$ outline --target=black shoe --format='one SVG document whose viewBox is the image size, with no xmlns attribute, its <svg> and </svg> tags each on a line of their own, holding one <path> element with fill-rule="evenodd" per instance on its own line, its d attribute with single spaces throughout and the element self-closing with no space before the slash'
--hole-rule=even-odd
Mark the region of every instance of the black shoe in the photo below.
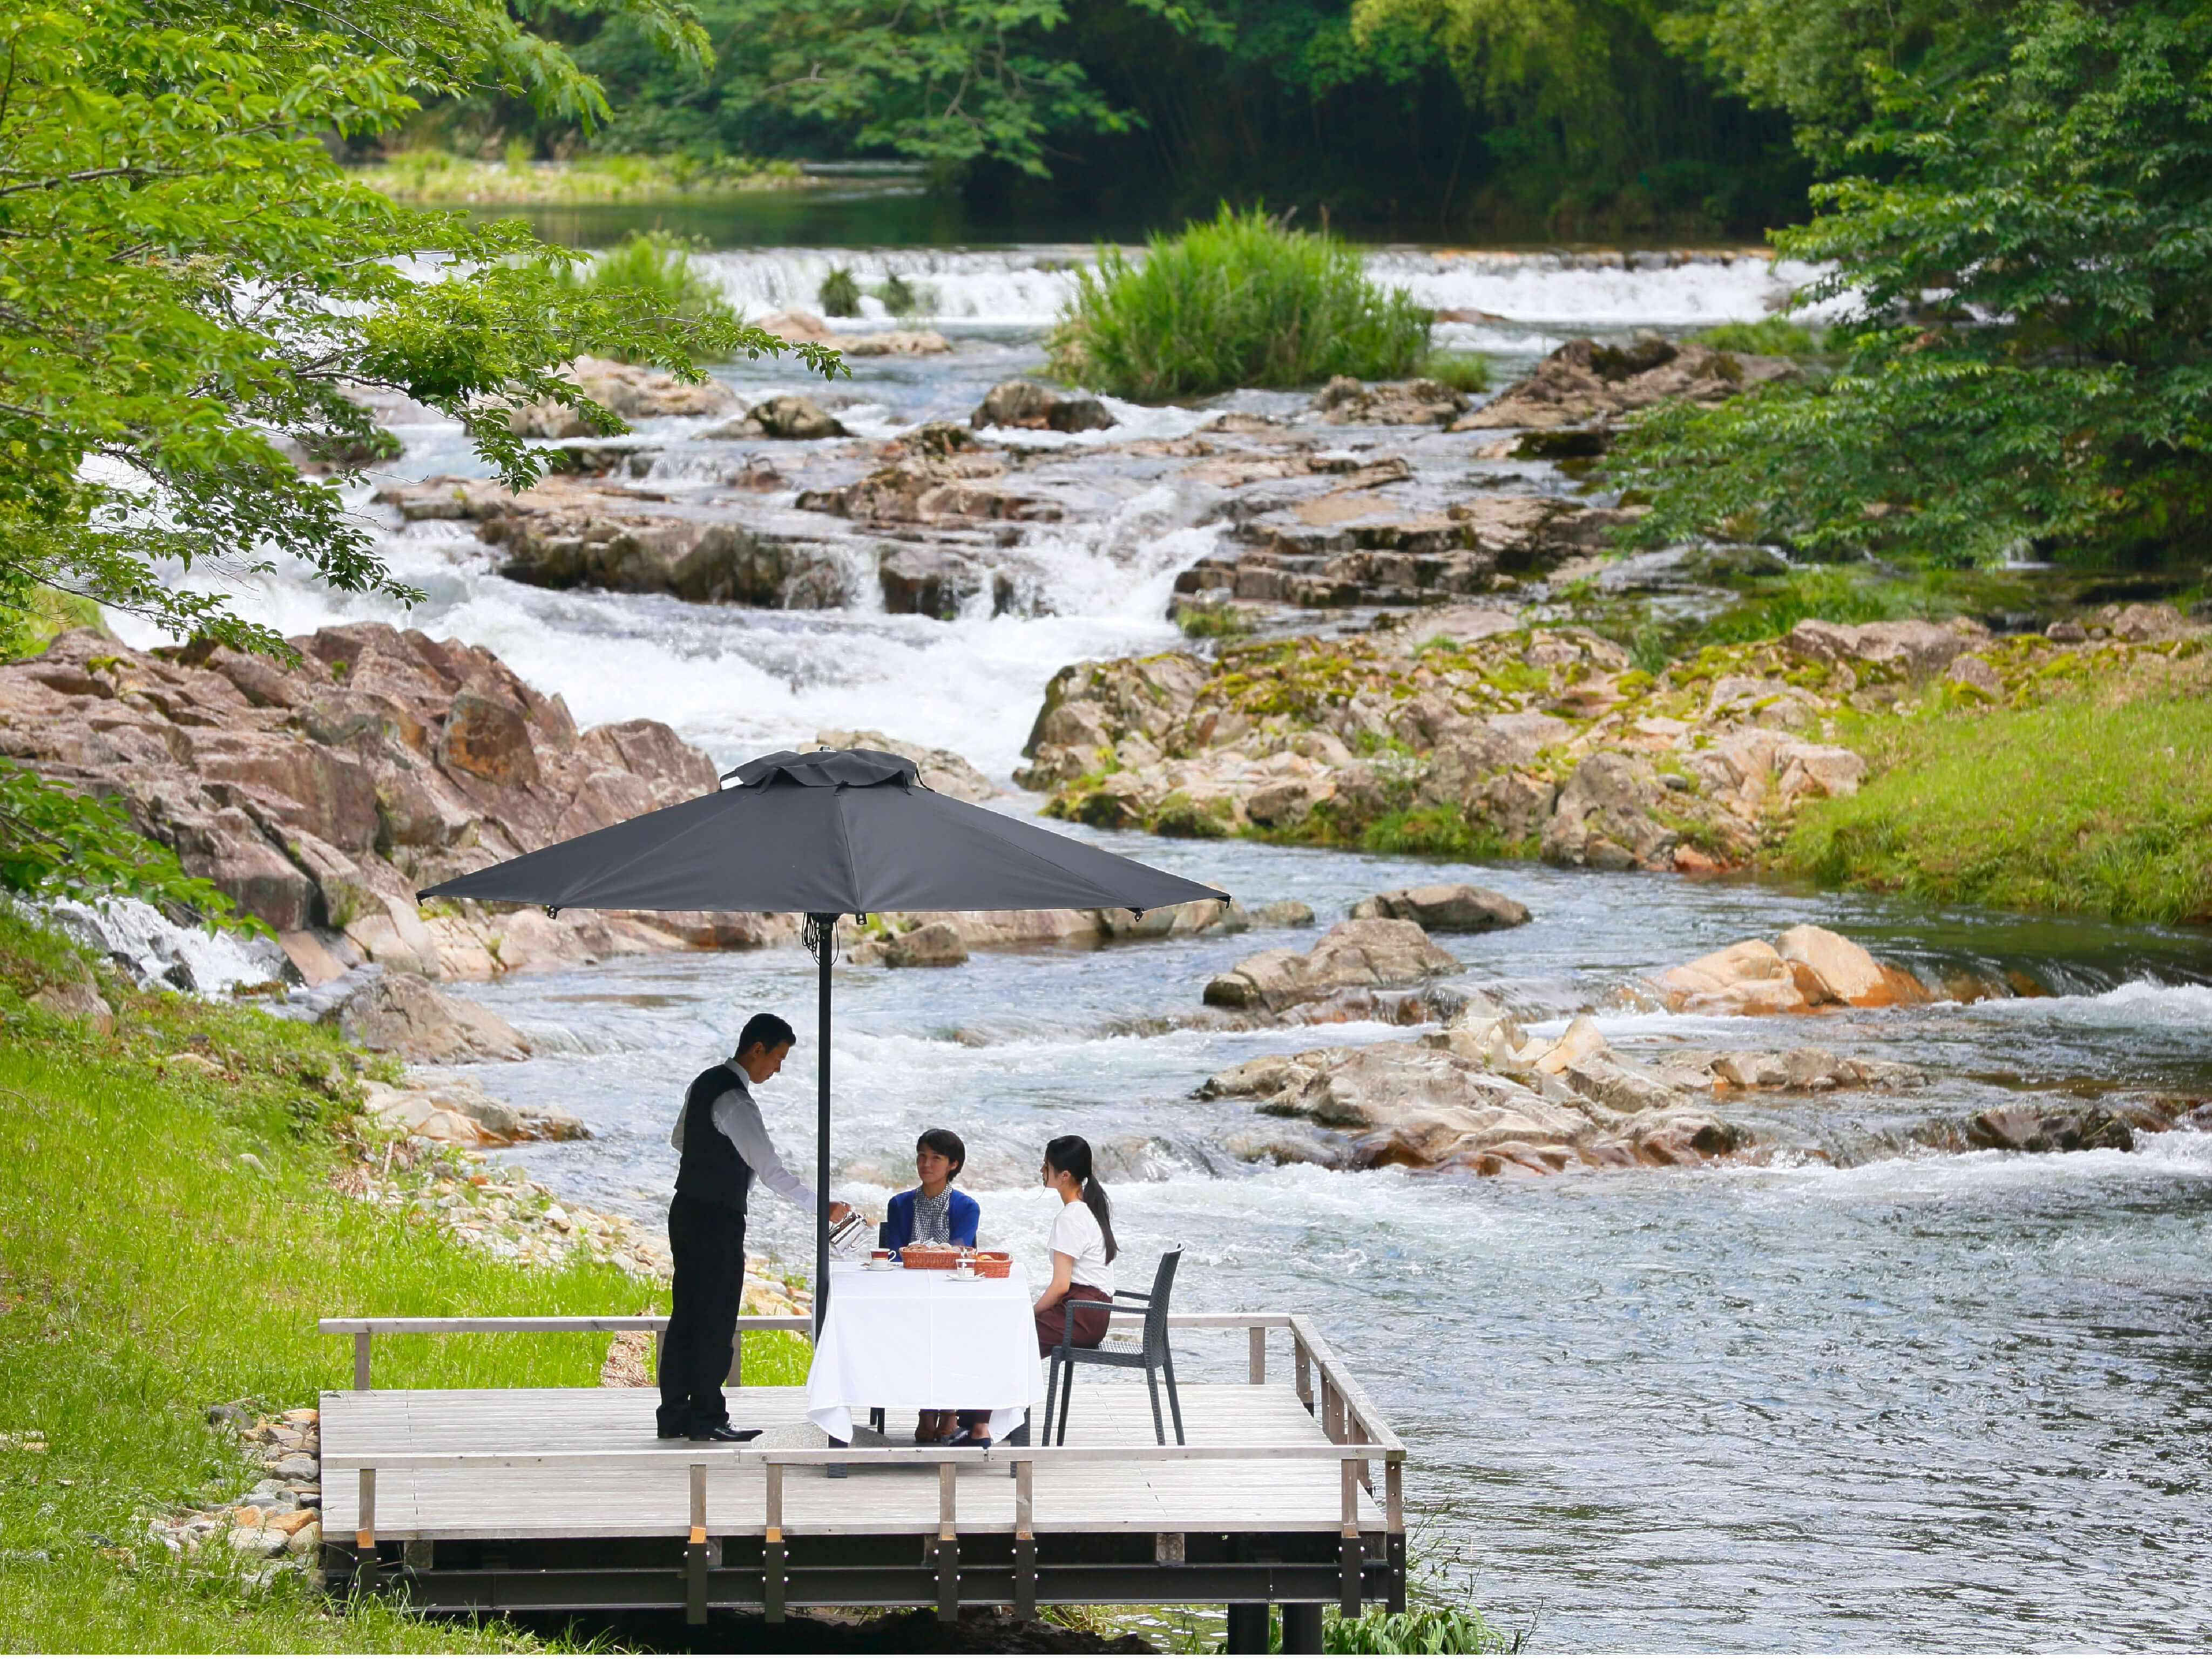
<svg viewBox="0 0 2212 1659">
<path fill-rule="evenodd" d="M 691 1429 L 687 1437 L 693 1442 L 747 1442 L 757 1437 L 763 1431 L 759 1429 L 738 1429 L 726 1424 Z"/>
<path fill-rule="evenodd" d="M 687 1431 L 682 1428 L 672 1428 L 664 1426 L 657 1428 L 657 1437 L 661 1440 L 684 1439 L 687 1437 Z"/>
<path fill-rule="evenodd" d="M 961 1431 L 945 1444 L 955 1446 L 968 1446 L 988 1449 L 994 1443 L 988 1429 L 979 1432 L 975 1426 Z"/>
</svg>

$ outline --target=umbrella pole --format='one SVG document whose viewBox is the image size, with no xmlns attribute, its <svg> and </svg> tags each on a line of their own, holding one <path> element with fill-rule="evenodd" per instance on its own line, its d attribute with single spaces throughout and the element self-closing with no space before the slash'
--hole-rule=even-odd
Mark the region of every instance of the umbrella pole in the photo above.
<svg viewBox="0 0 2212 1659">
<path fill-rule="evenodd" d="M 834 958 L 838 917 L 817 914 L 809 917 L 809 930 L 818 966 L 817 1034 L 817 1193 L 813 1310 L 815 1340 L 818 1344 L 826 1318 L 829 1300 L 831 1059 L 831 969 Z"/>
</svg>

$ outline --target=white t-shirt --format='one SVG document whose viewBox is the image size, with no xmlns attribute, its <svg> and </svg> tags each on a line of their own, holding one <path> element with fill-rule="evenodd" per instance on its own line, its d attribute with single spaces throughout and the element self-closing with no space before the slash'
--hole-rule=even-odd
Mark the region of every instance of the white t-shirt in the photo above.
<svg viewBox="0 0 2212 1659">
<path fill-rule="evenodd" d="M 1112 1269 L 1106 1258 L 1103 1236 L 1097 1219 L 1085 1202 L 1066 1203 L 1053 1224 L 1048 1243 L 1050 1250 L 1073 1258 L 1072 1284 L 1091 1286 L 1111 1296 L 1115 1288 Z"/>
</svg>

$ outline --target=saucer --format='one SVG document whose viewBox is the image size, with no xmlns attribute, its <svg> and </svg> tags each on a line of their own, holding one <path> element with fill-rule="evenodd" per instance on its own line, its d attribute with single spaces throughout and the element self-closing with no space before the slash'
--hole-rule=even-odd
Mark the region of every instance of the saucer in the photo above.
<svg viewBox="0 0 2212 1659">
<path fill-rule="evenodd" d="M 872 1259 L 862 1264 L 866 1271 L 882 1271 L 897 1268 L 900 1264 L 894 1261 L 879 1261 Z"/>
</svg>

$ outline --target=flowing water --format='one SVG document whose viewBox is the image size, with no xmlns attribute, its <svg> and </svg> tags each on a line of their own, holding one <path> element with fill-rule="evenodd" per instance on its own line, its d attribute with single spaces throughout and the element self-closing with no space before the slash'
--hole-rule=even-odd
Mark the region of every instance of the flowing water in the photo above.
<svg viewBox="0 0 2212 1659">
<path fill-rule="evenodd" d="M 1106 843 L 1260 901 L 1303 898 L 1328 922 L 1362 894 L 1419 878 L 1482 880 L 1528 903 L 1528 927 L 1449 942 L 1480 983 L 1547 1030 L 1586 1007 L 1623 1048 L 1820 1045 L 1927 1067 L 1927 1091 L 1742 1109 L 1780 1150 L 1765 1165 L 1505 1182 L 1244 1164 L 1224 1143 L 1256 1121 L 1247 1103 L 1193 1096 L 1210 1072 L 1259 1054 L 1405 1035 L 1376 1025 L 1240 1033 L 1197 1018 L 1207 975 L 1295 933 L 978 956 L 956 970 L 838 970 L 836 1180 L 848 1196 L 876 1202 L 900 1180 L 916 1131 L 941 1121 L 966 1135 L 987 1236 L 1037 1263 L 1047 1202 L 1030 1183 L 1042 1142 L 1073 1130 L 1102 1146 L 1131 1267 L 1182 1242 L 1184 1306 L 1301 1308 L 1316 1315 L 1413 1449 L 1408 1493 L 1431 1560 L 1464 1559 L 1482 1606 L 1547 1647 L 1638 1649 L 2196 1647 L 2212 1640 L 2212 1562 L 2202 1547 L 2212 1432 L 2212 1135 L 2145 1136 L 2133 1154 L 1931 1154 L 1915 1131 L 1991 1105 L 2118 1088 L 2212 1094 L 2212 943 L 2203 933 L 1948 912 L 1782 887 L 1103 836 Z M 489 645 L 586 721 L 665 718 L 726 764 L 830 726 L 871 726 L 963 751 L 1003 781 L 1015 763 L 1046 677 L 1070 659 L 1170 646 L 1163 610 L 1174 573 L 1212 545 L 1202 501 L 1158 485 L 1123 493 L 1094 521 L 1024 530 L 1044 586 L 1040 614 L 938 621 L 872 611 L 765 612 L 514 586 L 451 523 L 387 532 L 393 565 L 431 594 L 413 623 Z M 531 1170 L 594 1205 L 652 1218 L 673 1175 L 665 1136 L 680 1087 L 757 1007 L 782 1010 L 805 1035 L 792 1074 L 763 1091 L 771 1127 L 798 1166 L 811 1166 L 812 964 L 785 951 L 627 961 L 501 981 L 480 994 L 534 1037 L 538 1058 L 482 1072 L 495 1092 L 580 1112 L 599 1138 L 528 1152 Z M 988 384 L 1033 365 L 1079 247 L 749 251 L 713 254 L 709 265 L 753 311 L 806 301 L 832 262 L 928 283 L 951 357 L 857 362 L 841 419 L 868 436 L 967 411 Z M 1463 316 L 1442 332 L 1516 369 L 1569 332 L 1676 329 L 1762 313 L 1786 284 L 1759 261 L 1454 257 L 1410 252 L 1376 255 L 1376 272 Z M 1633 974 L 1811 921 L 1929 972 L 2023 973 L 2051 996 L 1753 1024 L 1611 1012 L 1606 992 Z M 279 583 L 249 601 L 289 629 L 380 611 Z M 471 469 L 450 426 L 405 425 L 404 477 Z M 806 1218 L 763 1198 L 755 1240 L 805 1260 Z M 1117 438 L 1189 429 L 1193 411 L 1127 410 Z M 802 388 L 790 369 L 742 364 L 726 372 L 744 393 Z M 1242 1355 L 1194 1337 L 1188 1370 L 1233 1376 Z M 1300 398 L 1239 393 L 1242 406 L 1290 410 Z M 659 465 L 681 485 L 681 441 Z"/>
</svg>

